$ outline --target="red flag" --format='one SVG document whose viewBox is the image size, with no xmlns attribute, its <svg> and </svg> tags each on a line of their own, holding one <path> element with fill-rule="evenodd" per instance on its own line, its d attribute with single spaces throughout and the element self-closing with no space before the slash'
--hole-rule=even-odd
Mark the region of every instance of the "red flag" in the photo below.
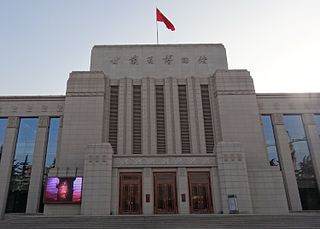
<svg viewBox="0 0 320 229">
<path fill-rule="evenodd" d="M 162 13 L 161 11 L 160 13 L 160 11 L 157 7 L 156 12 L 156 20 L 160 22 L 164 22 L 164 23 L 168 29 L 172 30 L 170 31 L 175 31 L 175 27 L 174 26 Z"/>
</svg>

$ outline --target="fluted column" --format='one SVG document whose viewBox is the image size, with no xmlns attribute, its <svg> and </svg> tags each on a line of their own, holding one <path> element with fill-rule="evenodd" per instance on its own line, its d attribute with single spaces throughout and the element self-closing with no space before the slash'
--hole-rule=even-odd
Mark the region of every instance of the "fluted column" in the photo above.
<svg viewBox="0 0 320 229">
<path fill-rule="evenodd" d="M 126 126 L 126 122 L 125 124 L 126 118 L 126 101 L 127 97 L 126 84 L 126 79 L 120 79 L 119 84 L 119 91 L 118 110 L 118 128 L 117 135 L 118 133 L 117 140 L 117 152 L 119 155 L 124 154 L 125 149 L 124 146 L 125 148 Z"/>
<path fill-rule="evenodd" d="M 150 132 L 149 143 L 150 154 L 156 154 L 157 152 L 157 146 L 156 121 L 157 123 L 156 116 L 156 106 L 155 87 L 155 80 L 153 79 L 149 79 L 148 91 L 149 93 L 149 106 L 148 110 L 149 118 L 149 128 Z"/>
<path fill-rule="evenodd" d="M 142 116 L 141 114 L 142 122 L 142 154 L 148 154 L 150 153 L 149 144 L 149 119 L 150 119 L 148 110 L 149 108 L 149 97 L 148 83 L 149 79 L 143 79 L 141 82 L 141 98 Z"/>
<path fill-rule="evenodd" d="M 190 135 L 191 143 L 191 153 L 196 154 L 202 154 L 206 153 L 206 145 L 204 131 L 204 127 L 203 114 L 201 96 L 201 91 L 199 81 L 199 79 L 192 77 L 187 79 L 187 87 L 188 107 L 189 119 L 190 133 L 194 133 Z"/>
<path fill-rule="evenodd" d="M 181 136 L 180 121 L 179 102 L 178 88 L 178 84 L 176 79 L 171 79 L 171 83 L 172 89 L 171 87 L 172 103 L 172 109 L 173 121 L 172 125 L 174 125 L 174 140 L 175 138 L 174 145 L 174 151 L 173 153 L 177 154 L 181 154 Z"/>
<path fill-rule="evenodd" d="M 126 136 L 124 144 L 125 142 L 124 154 L 132 154 L 132 125 L 133 121 L 132 119 L 132 115 L 133 109 L 132 111 L 133 101 L 133 82 L 131 79 L 127 79 L 126 82 L 126 102 L 125 100 L 126 108 L 126 116 L 125 121 L 126 125 L 124 135 Z"/>
<path fill-rule="evenodd" d="M 197 115 L 198 111 L 195 109 L 196 105 L 196 103 L 193 92 L 194 86 L 193 78 L 187 78 L 187 89 L 186 94 L 187 92 L 188 110 L 189 124 L 190 140 L 190 150 L 192 154 L 197 154 L 200 152 L 199 147 L 198 135 L 199 136 L 197 125 Z"/>
<path fill-rule="evenodd" d="M 172 88 L 171 79 L 167 78 L 164 82 L 164 93 L 165 97 L 164 100 L 165 113 L 165 117 L 166 145 L 167 149 L 166 150 L 168 154 L 173 154 L 175 150 L 174 149 L 174 145 L 175 141 L 174 136 L 173 115 L 172 106 Z"/>
<path fill-rule="evenodd" d="M 204 118 L 203 111 L 201 94 L 201 90 L 199 78 L 194 78 L 194 96 L 196 103 L 197 117 L 197 124 L 199 133 L 198 136 L 199 146 L 200 152 L 198 153 L 204 154 L 207 152 L 206 147 L 205 133 L 204 122 Z"/>
</svg>

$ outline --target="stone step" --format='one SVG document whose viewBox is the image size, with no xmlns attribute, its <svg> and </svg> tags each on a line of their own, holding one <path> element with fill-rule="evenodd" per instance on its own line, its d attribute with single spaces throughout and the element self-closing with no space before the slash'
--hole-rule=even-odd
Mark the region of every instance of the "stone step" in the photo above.
<svg viewBox="0 0 320 229">
<path fill-rule="evenodd" d="M 43 228 L 49 229 L 58 228 L 108 228 L 127 228 L 131 229 L 140 228 L 181 228 L 185 229 L 192 228 L 266 228 L 320 228 L 320 214 L 301 214 L 279 215 L 181 215 L 137 216 L 94 216 L 90 217 L 86 216 L 56 217 L 49 217 L 38 215 L 34 216 L 9 214 L 5 216 L 4 220 L 0 221 L 0 228 L 8 228 L 12 229 L 19 228 L 34 228 L 32 229 Z"/>
</svg>

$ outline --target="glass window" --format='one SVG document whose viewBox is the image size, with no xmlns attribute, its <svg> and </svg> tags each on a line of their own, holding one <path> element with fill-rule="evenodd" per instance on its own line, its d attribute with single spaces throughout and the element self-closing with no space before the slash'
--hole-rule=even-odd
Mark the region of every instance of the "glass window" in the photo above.
<svg viewBox="0 0 320 229">
<path fill-rule="evenodd" d="M 12 170 L 10 185 L 8 196 L 6 212 L 25 212 L 28 192 L 32 168 L 32 163 L 34 151 L 36 136 L 37 126 L 38 122 L 38 118 L 21 118 L 19 127 L 18 136 L 16 144 L 15 154 L 13 163 Z"/>
<path fill-rule="evenodd" d="M 320 114 L 317 114 L 313 117 L 315 117 L 315 121 L 318 132 L 319 137 L 320 139 Z"/>
<path fill-rule="evenodd" d="M 50 123 L 48 133 L 47 150 L 46 148 L 45 162 L 43 174 L 43 187 L 42 189 L 40 201 L 39 212 L 43 212 L 44 208 L 43 198 L 44 192 L 44 188 L 46 184 L 47 176 L 49 172 L 50 169 L 55 167 L 58 142 L 59 134 L 60 118 L 58 117 L 51 117 L 50 119 Z"/>
<path fill-rule="evenodd" d="M 48 140 L 46 154 L 45 164 L 45 168 L 44 173 L 47 174 L 49 169 L 55 167 L 56 158 L 57 148 L 58 139 L 59 135 L 59 131 L 60 119 L 59 117 L 53 117 L 51 118 L 50 119 L 50 123 L 48 136 Z"/>
<path fill-rule="evenodd" d="M 7 118 L 0 118 L 0 162 L 1 160 L 2 154 L 4 142 L 5 136 L 8 120 Z"/>
<path fill-rule="evenodd" d="M 262 114 L 261 119 L 263 126 L 264 136 L 268 154 L 268 159 L 271 166 L 278 166 L 279 164 L 279 160 L 276 143 L 273 129 L 271 115 L 263 115 Z"/>
<path fill-rule="evenodd" d="M 313 210 L 320 209 L 320 198 L 319 194 L 318 187 L 312 162 L 305 132 L 301 115 L 284 115 L 284 121 L 288 136 L 288 141 L 291 152 L 291 156 L 296 176 L 302 206 L 304 210 Z"/>
</svg>

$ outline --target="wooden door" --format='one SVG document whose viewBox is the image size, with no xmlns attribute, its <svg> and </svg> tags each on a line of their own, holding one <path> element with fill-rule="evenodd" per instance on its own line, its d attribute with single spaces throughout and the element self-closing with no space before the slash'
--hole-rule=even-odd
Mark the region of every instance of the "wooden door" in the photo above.
<svg viewBox="0 0 320 229">
<path fill-rule="evenodd" d="M 190 207 L 190 211 L 191 213 L 195 213 L 204 214 L 213 213 L 212 199 L 211 192 L 210 177 L 210 173 L 202 172 L 190 172 L 192 173 L 188 173 L 189 183 L 189 187 Z"/>
<path fill-rule="evenodd" d="M 141 199 L 142 201 L 141 194 L 142 194 L 141 187 L 141 173 L 120 173 L 120 185 L 119 210 L 119 214 L 141 214 L 142 212 L 142 204 Z"/>
<path fill-rule="evenodd" d="M 154 201 L 155 199 L 154 208 L 155 214 L 176 214 L 177 212 L 177 208 L 176 187 L 176 177 L 175 173 L 154 173 Z"/>
</svg>

